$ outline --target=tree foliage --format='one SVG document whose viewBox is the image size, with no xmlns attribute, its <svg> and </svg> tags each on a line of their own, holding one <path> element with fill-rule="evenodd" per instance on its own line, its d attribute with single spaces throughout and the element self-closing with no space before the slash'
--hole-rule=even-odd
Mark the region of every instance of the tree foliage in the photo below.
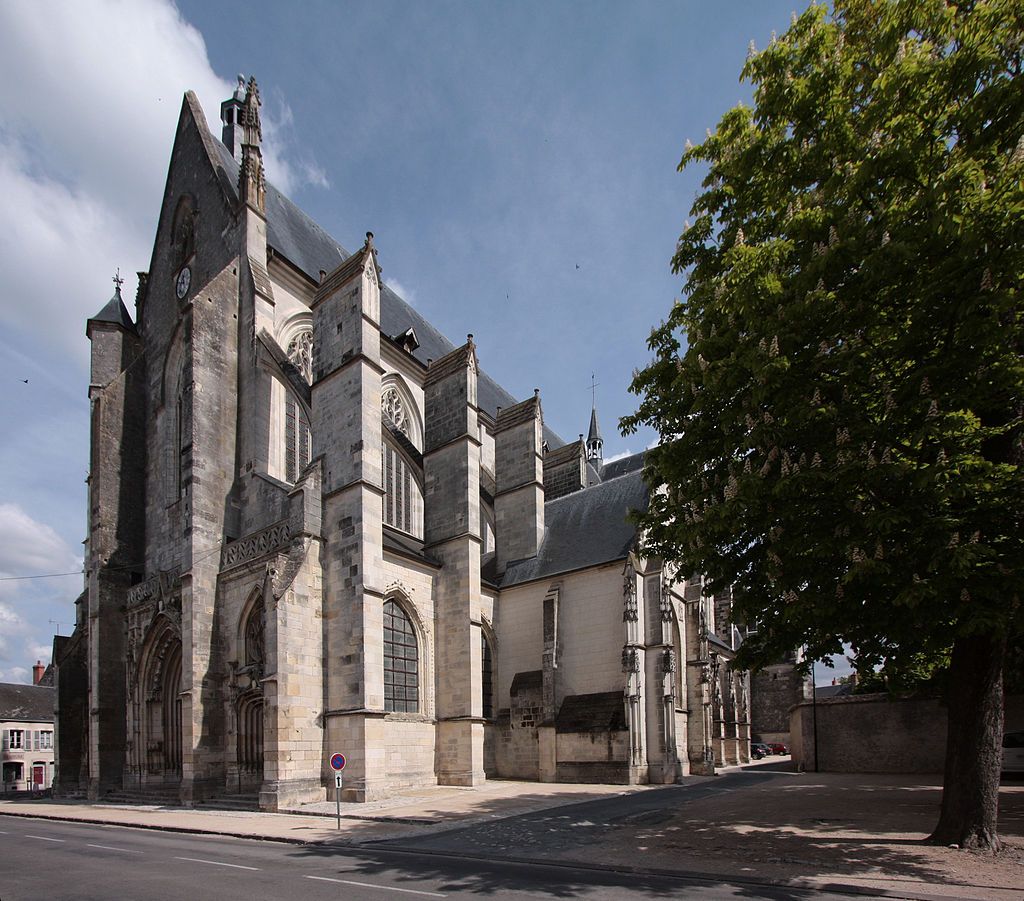
<svg viewBox="0 0 1024 901">
<path fill-rule="evenodd" d="M 917 666 L 923 658 L 946 656 L 959 636 L 1019 634 L 1024 555 L 1022 449 L 1024 402 L 1024 320 L 1019 302 L 1024 260 L 1024 7 L 1015 1 L 837 0 L 832 13 L 813 5 L 763 51 L 751 53 L 742 74 L 755 86 L 755 107 L 737 106 L 696 146 L 688 145 L 680 166 L 706 165 L 706 174 L 672 264 L 686 279 L 685 295 L 649 340 L 655 359 L 633 379 L 640 408 L 620 424 L 627 433 L 646 423 L 658 429 L 662 442 L 646 456 L 650 483 L 663 485 L 642 519 L 647 551 L 736 590 L 738 614 L 761 626 L 742 648 L 741 661 L 757 666 L 803 644 L 810 660 L 839 652 L 851 641 L 863 665 Z"/>
</svg>

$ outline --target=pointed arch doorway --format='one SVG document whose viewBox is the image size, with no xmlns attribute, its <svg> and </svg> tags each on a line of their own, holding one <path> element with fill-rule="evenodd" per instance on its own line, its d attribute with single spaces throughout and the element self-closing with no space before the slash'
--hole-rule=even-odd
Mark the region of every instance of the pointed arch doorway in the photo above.
<svg viewBox="0 0 1024 901">
<path fill-rule="evenodd" d="M 252 604 L 244 623 L 243 632 L 244 664 L 241 673 L 249 684 L 239 695 L 236 702 L 236 755 L 239 790 L 243 792 L 259 791 L 264 777 L 264 723 L 265 703 L 262 681 L 265 670 L 265 617 L 262 597 L 257 597 Z"/>
</svg>

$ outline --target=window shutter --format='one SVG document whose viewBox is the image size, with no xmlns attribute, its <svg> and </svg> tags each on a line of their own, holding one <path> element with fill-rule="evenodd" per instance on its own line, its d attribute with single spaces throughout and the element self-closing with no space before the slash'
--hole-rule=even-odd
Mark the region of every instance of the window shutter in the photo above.
<svg viewBox="0 0 1024 901">
<path fill-rule="evenodd" d="M 8 750 L 10 743 L 10 730 L 2 730 L 2 750 Z"/>
</svg>

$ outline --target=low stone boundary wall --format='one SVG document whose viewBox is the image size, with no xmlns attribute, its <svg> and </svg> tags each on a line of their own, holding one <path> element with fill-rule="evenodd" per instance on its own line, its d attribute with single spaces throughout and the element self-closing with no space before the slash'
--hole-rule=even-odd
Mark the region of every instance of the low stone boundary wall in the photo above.
<svg viewBox="0 0 1024 901">
<path fill-rule="evenodd" d="M 900 773 L 930 773 L 943 771 L 947 733 L 947 710 L 938 698 L 893 698 L 885 694 L 868 694 L 817 701 L 817 744 L 818 770 L 828 772 Z M 815 767 L 814 706 L 810 701 L 791 707 L 790 716 L 792 758 L 798 768 L 812 772 Z M 1016 695 L 1005 698 L 1005 723 L 1007 731 L 1024 729 L 1024 696 Z"/>
</svg>

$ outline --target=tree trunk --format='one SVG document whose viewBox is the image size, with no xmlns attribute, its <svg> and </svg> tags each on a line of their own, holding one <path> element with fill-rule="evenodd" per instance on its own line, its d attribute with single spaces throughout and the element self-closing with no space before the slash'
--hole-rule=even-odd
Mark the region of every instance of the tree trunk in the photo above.
<svg viewBox="0 0 1024 901">
<path fill-rule="evenodd" d="M 999 847 L 997 832 L 998 799 L 1003 725 L 1003 668 L 1006 640 L 991 636 L 971 636 L 955 640 L 949 673 L 948 704 L 948 731 L 942 802 L 939 822 L 928 841 L 943 845 L 957 845 L 963 849 L 996 851 Z"/>
</svg>

